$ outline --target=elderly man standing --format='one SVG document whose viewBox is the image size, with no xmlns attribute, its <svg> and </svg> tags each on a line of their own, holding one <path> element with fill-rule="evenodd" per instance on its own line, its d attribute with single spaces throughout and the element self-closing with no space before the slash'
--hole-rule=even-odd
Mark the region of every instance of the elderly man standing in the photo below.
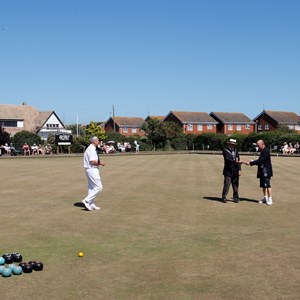
<svg viewBox="0 0 300 300">
<path fill-rule="evenodd" d="M 230 185 L 232 185 L 233 191 L 233 198 L 235 203 L 239 203 L 239 176 L 241 176 L 241 166 L 240 157 L 237 149 L 236 148 L 236 140 L 234 139 L 230 139 L 227 143 L 227 147 L 223 149 L 224 165 L 223 172 L 224 178 L 224 182 L 222 194 L 222 202 L 226 203 L 227 202 L 226 197 L 229 191 Z"/>
<path fill-rule="evenodd" d="M 271 205 L 273 204 L 272 197 L 272 193 L 271 184 L 270 182 L 273 175 L 273 172 L 271 160 L 270 153 L 269 149 L 265 146 L 265 144 L 263 140 L 257 140 L 257 145 L 259 149 L 260 155 L 258 159 L 246 163 L 246 164 L 251 166 L 256 165 L 258 166 L 257 171 L 257 176 L 260 180 L 260 186 L 263 190 L 264 198 L 260 201 L 257 203 L 266 203 L 267 205 Z"/>
<path fill-rule="evenodd" d="M 88 194 L 82 201 L 85 206 L 87 210 L 91 211 L 92 210 L 100 210 L 100 207 L 95 205 L 94 200 L 98 193 L 102 191 L 103 187 L 101 181 L 99 170 L 99 166 L 105 166 L 105 163 L 101 160 L 99 158 L 97 150 L 99 143 L 99 138 L 95 136 L 90 139 L 91 144 L 87 148 L 84 154 L 84 166 L 86 174 L 88 181 Z"/>
</svg>

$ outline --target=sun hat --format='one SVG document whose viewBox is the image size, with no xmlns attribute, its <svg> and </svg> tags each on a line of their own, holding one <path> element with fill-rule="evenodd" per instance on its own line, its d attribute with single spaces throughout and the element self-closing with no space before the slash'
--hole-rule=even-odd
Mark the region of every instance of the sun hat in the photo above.
<svg viewBox="0 0 300 300">
<path fill-rule="evenodd" d="M 229 144 L 235 144 L 233 145 L 237 144 L 237 143 L 236 139 L 231 139 L 233 138 L 229 139 L 230 140 L 226 142 Z"/>
</svg>

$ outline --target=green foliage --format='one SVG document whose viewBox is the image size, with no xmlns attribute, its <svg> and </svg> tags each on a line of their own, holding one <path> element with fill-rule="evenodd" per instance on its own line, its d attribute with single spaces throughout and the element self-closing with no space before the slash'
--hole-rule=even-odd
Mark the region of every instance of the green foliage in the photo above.
<svg viewBox="0 0 300 300">
<path fill-rule="evenodd" d="M 94 136 L 96 136 L 100 139 L 98 140 L 105 140 L 106 138 L 105 132 L 104 131 L 102 127 L 95 122 L 91 122 L 90 124 L 85 127 L 85 143 L 88 145 L 90 142 L 90 138 Z"/>
<path fill-rule="evenodd" d="M 142 130 L 144 130 L 148 139 L 152 144 L 155 149 L 160 149 L 164 147 L 166 143 L 166 136 L 164 128 L 163 122 L 160 121 L 156 119 L 150 119 L 150 120 L 144 123 L 142 127 Z"/>
<path fill-rule="evenodd" d="M 4 128 L 0 125 L 0 145 L 5 145 L 5 144 L 10 142 L 10 134 L 7 132 L 6 132 Z"/>
<path fill-rule="evenodd" d="M 181 137 L 184 135 L 181 127 L 177 124 L 173 122 L 162 122 L 162 128 L 164 133 L 167 140 L 170 140 L 176 138 Z"/>
<path fill-rule="evenodd" d="M 74 135 L 77 135 L 77 124 L 69 124 L 71 125 L 67 125 L 66 128 L 67 130 L 71 130 L 74 137 Z M 85 129 L 81 127 L 80 123 L 78 126 L 78 135 L 80 136 L 84 136 L 85 133 Z"/>
<path fill-rule="evenodd" d="M 83 153 L 87 145 L 86 146 L 84 137 L 80 136 L 77 136 L 73 137 L 73 142 L 71 146 L 71 152 L 74 153 Z"/>
<path fill-rule="evenodd" d="M 20 150 L 24 144 L 25 143 L 26 143 L 30 146 L 34 145 L 32 144 L 37 144 L 37 145 L 42 143 L 41 137 L 37 134 L 32 132 L 23 130 L 15 134 L 12 139 L 12 142 L 16 148 Z"/>
<path fill-rule="evenodd" d="M 227 136 L 223 134 L 213 133 L 204 133 L 200 135 L 197 135 L 194 141 L 195 147 L 195 149 L 200 150 L 221 150 L 223 146 L 228 138 Z"/>
</svg>

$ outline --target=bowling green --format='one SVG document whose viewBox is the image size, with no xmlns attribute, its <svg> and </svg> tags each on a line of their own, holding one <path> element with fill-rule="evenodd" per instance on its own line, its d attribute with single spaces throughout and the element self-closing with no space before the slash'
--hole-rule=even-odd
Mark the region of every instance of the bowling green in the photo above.
<svg viewBox="0 0 300 300">
<path fill-rule="evenodd" d="M 299 299 L 300 291 L 300 199 L 300 157 L 272 157 L 274 176 L 272 180 L 274 206 L 256 203 L 263 197 L 256 176 L 256 167 L 242 166 L 243 172 L 240 181 L 240 203 L 236 204 L 230 201 L 226 204 L 220 202 L 223 179 L 222 175 L 223 159 L 221 155 L 174 154 L 170 155 L 114 155 L 101 157 L 107 163 L 101 170 L 104 189 L 95 202 L 102 210 L 89 212 L 80 205 L 87 192 L 87 182 L 82 165 L 82 156 L 0 158 L 1 172 L 1 233 L 0 252 L 21 252 L 25 261 L 36 260 L 44 263 L 44 271 L 7 278 L 0 277 L 1 299 L 136 299 L 238 299 Z M 243 160 L 251 160 L 254 156 L 242 156 Z M 80 250 L 84 253 L 84 257 L 77 257 Z"/>
</svg>

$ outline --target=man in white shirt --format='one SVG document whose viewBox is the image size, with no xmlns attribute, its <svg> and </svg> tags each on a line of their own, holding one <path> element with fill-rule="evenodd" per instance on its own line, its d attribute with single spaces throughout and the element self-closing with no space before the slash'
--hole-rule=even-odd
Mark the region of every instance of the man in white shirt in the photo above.
<svg viewBox="0 0 300 300">
<path fill-rule="evenodd" d="M 91 211 L 92 210 L 100 210 L 100 207 L 95 205 L 94 200 L 98 193 L 102 191 L 103 187 L 101 181 L 99 170 L 99 166 L 105 166 L 105 163 L 101 160 L 99 158 L 97 150 L 99 143 L 100 143 L 98 137 L 95 136 L 90 139 L 91 144 L 87 148 L 84 154 L 84 166 L 86 174 L 88 181 L 88 194 L 82 201 L 85 206 L 87 210 Z"/>
</svg>

